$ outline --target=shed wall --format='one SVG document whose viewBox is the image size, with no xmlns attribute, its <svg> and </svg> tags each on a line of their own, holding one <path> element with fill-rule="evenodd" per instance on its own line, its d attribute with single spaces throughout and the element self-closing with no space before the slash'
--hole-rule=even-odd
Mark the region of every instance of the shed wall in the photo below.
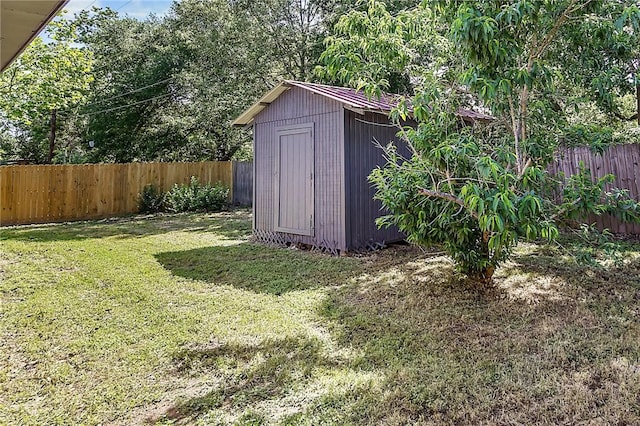
<svg viewBox="0 0 640 426">
<path fill-rule="evenodd" d="M 344 250 L 346 246 L 345 236 L 344 154 L 344 117 L 342 104 L 299 88 L 294 87 L 278 97 L 275 101 L 256 116 L 254 123 L 254 162 L 255 166 L 254 235 L 258 240 L 269 242 L 297 242 L 327 248 L 333 250 Z M 314 169 L 315 195 L 314 236 L 298 235 L 275 231 L 276 197 L 276 176 L 278 156 L 278 128 L 285 126 L 306 124 L 314 123 Z"/>
<path fill-rule="evenodd" d="M 371 113 L 363 115 L 345 109 L 345 128 L 346 214 L 346 232 L 347 246 L 349 250 L 357 250 L 376 247 L 380 243 L 387 243 L 404 240 L 405 236 L 396 227 L 379 229 L 375 223 L 376 218 L 385 215 L 380 201 L 374 200 L 375 190 L 367 179 L 372 170 L 378 166 L 383 166 L 385 162 L 382 149 L 376 146 L 375 141 L 385 146 L 391 141 L 398 142 L 399 152 L 408 157 L 409 151 L 396 135 L 399 129 L 395 126 L 391 126 L 386 115 Z"/>
</svg>

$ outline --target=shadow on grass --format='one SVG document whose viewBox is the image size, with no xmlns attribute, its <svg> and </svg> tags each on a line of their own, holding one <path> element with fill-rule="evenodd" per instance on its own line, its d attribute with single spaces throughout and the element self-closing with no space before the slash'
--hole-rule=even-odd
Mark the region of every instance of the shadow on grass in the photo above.
<svg viewBox="0 0 640 426">
<path fill-rule="evenodd" d="M 231 246 L 214 246 L 183 251 L 159 253 L 156 258 L 162 266 L 177 276 L 217 284 L 231 285 L 238 288 L 259 293 L 280 295 L 288 292 L 342 284 L 350 275 L 358 263 L 355 259 L 333 257 L 321 254 L 300 251 L 293 249 L 273 248 L 247 242 Z"/>
<path fill-rule="evenodd" d="M 182 232 L 197 232 L 201 233 L 212 232 L 224 238 L 231 239 L 245 238 L 250 234 L 251 230 L 249 218 L 251 214 L 246 210 L 236 210 L 236 211 L 207 214 L 201 213 L 175 214 L 163 214 L 142 216 L 122 217 L 92 221 L 20 226 L 3 228 L 0 233 L 0 240 L 11 240 L 41 242 L 68 241 L 105 238 L 109 237 L 122 238 L 137 238 L 177 231 Z"/>
<path fill-rule="evenodd" d="M 566 289 L 574 287 L 583 292 L 614 294 L 610 291 L 612 284 L 626 292 L 633 288 L 640 289 L 640 257 L 634 256 L 633 252 L 640 252 L 640 245 L 627 244 L 624 250 L 618 253 L 617 261 L 606 257 L 603 253 L 593 252 L 600 262 L 595 264 L 581 264 L 567 254 L 566 250 L 562 251 L 555 247 L 540 245 L 529 245 L 523 250 L 514 254 L 511 260 L 511 269 L 525 274 L 528 279 L 526 285 L 530 285 L 532 280 L 536 280 L 550 288 L 555 286 L 557 291 L 562 292 L 558 285 L 562 283 Z M 578 246 L 567 246 L 571 253 L 577 253 L 585 248 Z M 576 294 L 569 291 L 565 296 L 573 298 Z"/>
<path fill-rule="evenodd" d="M 215 409 L 222 408 L 233 410 L 266 401 L 286 397 L 295 387 L 310 381 L 316 368 L 331 368 L 340 364 L 335 360 L 329 359 L 322 354 L 320 342 L 312 339 L 288 337 L 282 339 L 268 340 L 253 344 L 243 344 L 239 343 L 223 344 L 215 343 L 207 346 L 184 349 L 174 354 L 173 361 L 176 371 L 183 375 L 192 375 L 207 370 L 225 368 L 223 385 L 198 396 L 176 402 L 156 418 L 148 418 L 146 422 L 155 422 L 168 420 L 179 423 L 187 423 Z M 256 413 L 246 413 L 240 420 L 240 424 L 262 424 L 264 418 Z"/>
<path fill-rule="evenodd" d="M 340 269 L 346 259 L 315 257 L 307 253 L 243 244 L 232 247 L 219 247 L 187 253 L 196 263 L 185 265 L 185 253 L 164 253 L 160 260 L 175 273 L 212 282 L 223 282 L 256 291 L 276 293 L 345 279 L 346 285 L 326 287 L 327 297 L 315 317 L 332 342 L 329 346 L 310 337 L 285 339 L 248 345 L 231 344 L 183 350 L 174 356 L 177 371 L 183 375 L 216 374 L 222 381 L 206 394 L 177 402 L 164 418 L 190 420 L 223 413 L 233 419 L 258 424 L 278 422 L 285 424 L 554 424 L 589 422 L 596 417 L 601 424 L 640 424 L 638 397 L 640 393 L 640 327 L 634 308 L 640 298 L 632 273 L 639 264 L 634 260 L 620 271 L 621 282 L 602 282 L 596 292 L 586 285 L 579 298 L 560 300 L 545 299 L 532 305 L 513 300 L 500 293 L 483 293 L 455 277 L 447 258 L 429 256 L 411 248 L 395 248 L 356 259 L 347 271 Z M 381 379 L 377 386 L 349 387 L 343 392 L 314 392 L 308 385 L 313 380 L 333 380 L 325 368 L 337 369 L 346 374 L 370 374 Z M 516 258 L 524 269 L 570 275 L 550 258 L 526 256 Z M 287 396 L 293 388 L 307 392 L 307 403 L 298 406 Z M 333 279 L 320 278 L 326 268 L 323 259 L 337 261 Z M 350 353 L 336 362 L 335 353 Z M 284 407 L 290 411 L 285 417 L 279 411 Z M 552 262 L 543 270 L 539 263 Z M 616 297 L 601 298 L 604 292 Z"/>
<path fill-rule="evenodd" d="M 381 373 L 386 378 L 378 405 L 368 406 L 361 412 L 345 409 L 354 424 L 360 423 L 365 413 L 374 417 L 374 423 L 404 423 L 469 424 L 549 424 L 585 422 L 597 417 L 603 424 L 637 424 L 640 420 L 637 395 L 640 390 L 640 329 L 636 309 L 640 300 L 638 258 L 609 272 L 614 279 L 602 279 L 593 287 L 587 274 L 574 272 L 572 278 L 584 286 L 578 297 L 564 300 L 544 299 L 534 304 L 524 304 L 500 294 L 478 293 L 453 277 L 450 264 L 441 259 L 419 259 L 393 271 L 379 271 L 360 277 L 352 286 L 335 289 L 320 313 L 331 321 L 332 334 L 340 344 L 356 347 L 363 355 L 353 361 L 353 366 Z M 520 258 L 530 268 L 544 259 Z M 554 273 L 552 266 L 540 270 L 541 275 Z M 569 271 L 561 271 L 569 277 Z"/>
</svg>

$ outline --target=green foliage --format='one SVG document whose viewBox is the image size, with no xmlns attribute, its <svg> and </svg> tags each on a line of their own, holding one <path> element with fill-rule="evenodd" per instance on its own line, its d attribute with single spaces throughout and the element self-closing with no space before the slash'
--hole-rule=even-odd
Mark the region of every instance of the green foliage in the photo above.
<svg viewBox="0 0 640 426">
<path fill-rule="evenodd" d="M 495 268 L 509 256 L 514 246 L 522 239 L 541 239 L 553 240 L 559 233 L 554 221 L 541 219 L 546 202 L 539 190 L 545 178 L 545 170 L 530 166 L 523 175 L 517 175 L 508 165 L 513 163 L 513 155 L 507 146 L 499 145 L 484 128 L 460 127 L 453 114 L 447 116 L 443 110 L 433 107 L 433 114 L 424 117 L 417 129 L 405 129 L 405 135 L 417 154 L 408 159 L 399 158 L 393 147 L 387 147 L 388 164 L 375 170 L 369 178 L 377 189 L 377 197 L 391 214 L 381 218 L 378 223 L 384 226 L 395 225 L 408 235 L 409 241 L 423 245 L 441 244 L 455 261 L 461 272 L 482 279 L 490 279 Z"/>
<path fill-rule="evenodd" d="M 0 75 L 0 106 L 10 119 L 16 120 L 28 126 L 39 120 L 48 119 L 51 110 L 69 108 L 82 103 L 92 79 L 91 70 L 93 59 L 93 53 L 85 48 L 77 47 L 78 37 L 76 25 L 69 21 L 61 20 L 50 23 L 45 30 L 51 41 L 46 44 L 40 36 L 33 40 L 13 64 Z"/>
<path fill-rule="evenodd" d="M 618 130 L 614 130 L 612 127 L 595 124 L 576 124 L 565 129 L 561 139 L 561 145 L 569 147 L 573 147 L 584 146 L 589 147 L 592 152 L 601 154 L 608 148 L 613 145 L 622 144 L 629 144 L 640 143 L 640 128 L 635 128 L 631 127 Z"/>
<path fill-rule="evenodd" d="M 339 12 L 352 7 L 356 0 L 337 0 L 329 2 L 316 0 L 205 1 L 185 0 L 173 4 L 167 16 L 138 20 L 109 9 L 94 8 L 80 12 L 74 18 L 53 23 L 47 28 L 56 42 L 45 45 L 41 40 L 36 41 L 16 64 L 1 77 L 7 82 L 6 97 L 0 82 L 0 110 L 20 129 L 21 137 L 12 139 L 11 152 L 5 156 L 26 158 L 38 162 L 46 161 L 48 122 L 51 107 L 59 109 L 58 121 L 59 141 L 55 160 L 61 162 L 101 162 L 226 160 L 251 157 L 251 136 L 248 130 L 231 128 L 230 122 L 281 79 L 310 80 L 322 49 L 322 41 L 328 32 L 328 25 L 336 20 Z M 34 71 L 45 67 L 49 74 L 42 78 Z M 52 72 L 58 64 L 60 69 L 75 79 Z M 90 67 L 84 66 L 80 59 L 90 60 Z M 15 74 L 18 68 L 32 71 Z M 89 149 L 88 141 L 93 141 L 96 147 Z"/>
<path fill-rule="evenodd" d="M 231 121 L 281 79 L 308 79 L 320 53 L 319 48 L 326 29 L 324 23 L 330 7 L 321 1 L 266 0 L 256 1 L 185 0 L 174 3 L 169 13 L 162 19 L 137 20 L 106 12 L 96 16 L 86 12 L 77 17 L 83 29 L 83 41 L 96 55 L 95 79 L 87 107 L 79 112 L 88 117 L 87 136 L 97 147 L 90 152 L 91 161 L 111 161 L 120 162 L 144 160 L 176 161 L 225 160 L 250 157 L 250 132 L 230 127 Z"/>
<path fill-rule="evenodd" d="M 613 182 L 615 178 L 612 174 L 593 180 L 589 171 L 581 161 L 578 173 L 571 176 L 563 188 L 562 204 L 560 206 L 562 217 L 571 220 L 584 219 L 586 213 L 598 215 L 607 214 L 617 217 L 620 221 L 640 223 L 640 204 L 629 197 L 628 191 L 617 188 L 607 189 Z"/>
<path fill-rule="evenodd" d="M 142 192 L 138 197 L 138 210 L 142 213 L 155 213 L 163 211 L 175 213 L 183 212 L 200 211 L 215 212 L 223 210 L 228 205 L 229 188 L 220 183 L 214 185 L 208 184 L 201 184 L 195 176 L 192 176 L 188 184 L 184 184 L 180 185 L 176 184 L 166 193 L 161 192 L 156 185 L 148 185 L 144 187 Z"/>
<path fill-rule="evenodd" d="M 413 83 L 413 97 L 401 100 L 390 116 L 398 125 L 409 117 L 417 122 L 417 128 L 403 128 L 400 133 L 412 152 L 411 159 L 400 158 L 392 146 L 387 148 L 388 164 L 374 171 L 370 177 L 379 198 L 390 214 L 380 219 L 379 225 L 397 225 L 414 243 L 440 245 L 449 253 L 462 272 L 488 282 L 497 266 L 511 255 L 514 246 L 523 240 L 556 240 L 559 226 L 589 214 L 614 214 L 623 219 L 637 221 L 640 205 L 623 191 L 605 188 L 612 176 L 594 181 L 585 168 L 569 179 L 559 204 L 552 195 L 558 191 L 556 180 L 545 172 L 563 138 L 572 142 L 588 140 L 591 146 L 601 150 L 612 142 L 613 132 L 589 126 L 567 128 L 566 99 L 589 90 L 599 107 L 615 113 L 606 99 L 615 95 L 612 81 L 629 76 L 614 66 L 610 75 L 597 74 L 604 85 L 596 90 L 580 76 L 597 69 L 591 62 L 573 62 L 563 55 L 565 41 L 581 34 L 600 40 L 588 48 L 591 59 L 601 55 L 618 64 L 628 60 L 630 51 L 638 52 L 635 16 L 607 3 L 584 1 L 539 2 L 521 1 L 509 4 L 499 1 L 471 2 L 447 1 L 423 2 L 420 7 L 392 15 L 380 1 L 370 0 L 367 12 L 350 12 L 339 21 L 334 38 L 328 38 L 322 74 L 377 96 L 392 86 L 387 76 L 399 72 Z M 496 119 L 488 125 L 464 122 L 457 114 L 460 107 L 489 109 Z M 605 22 L 616 14 L 624 23 L 612 27 Z M 612 51 L 610 36 L 621 45 Z M 566 50 L 570 55 L 582 42 Z M 592 25 L 576 25 L 594 20 Z"/>
<path fill-rule="evenodd" d="M 613 144 L 640 144 L 640 127 L 629 127 L 621 130 L 613 134 Z"/>
<path fill-rule="evenodd" d="M 93 53 L 85 47 L 78 45 L 78 28 L 75 23 L 64 20 L 51 22 L 45 30 L 51 41 L 45 43 L 41 37 L 36 37 L 14 63 L 0 75 L 0 116 L 9 121 L 14 129 L 13 133 L 18 135 L 7 147 L 4 153 L 0 153 L 0 158 L 23 158 L 39 163 L 46 162 L 48 154 L 48 139 L 50 135 L 50 118 L 53 111 L 73 109 L 84 103 L 93 77 L 91 72 L 94 60 Z M 59 116 L 58 126 L 62 132 L 65 127 L 64 119 Z"/>
<path fill-rule="evenodd" d="M 602 153 L 603 151 L 614 143 L 614 132 L 612 128 L 608 127 L 602 127 L 597 125 L 579 124 L 567 128 L 564 133 L 562 140 L 562 144 L 569 147 L 584 146 L 588 146 L 592 152 Z"/>
<path fill-rule="evenodd" d="M 171 212 L 204 211 L 220 211 L 226 206 L 228 201 L 229 189 L 220 183 L 213 185 L 207 184 L 201 185 L 196 177 L 192 176 L 188 185 L 181 185 L 176 184 L 164 195 L 164 210 Z"/>
<path fill-rule="evenodd" d="M 141 213 L 155 213 L 160 212 L 163 208 L 165 200 L 165 194 L 161 192 L 156 185 L 151 184 L 144 187 L 142 193 L 139 194 L 138 199 L 138 211 Z"/>
<path fill-rule="evenodd" d="M 624 244 L 613 239 L 613 235 L 607 230 L 600 231 L 593 225 L 585 224 L 581 224 L 574 231 L 578 238 L 579 244 L 572 243 L 572 253 L 578 264 L 588 265 L 600 269 L 604 268 L 603 261 L 607 264 L 613 264 L 620 268 L 624 263 L 624 258 L 623 254 L 625 249 Z"/>
<path fill-rule="evenodd" d="M 437 60 L 432 53 L 438 48 L 433 43 L 443 44 L 447 42 L 442 39 L 435 40 L 437 34 L 434 30 L 434 17 L 428 9 L 414 9 L 410 12 L 401 11 L 396 18 L 392 16 L 386 3 L 374 1 L 368 1 L 366 10 L 354 10 L 340 18 L 335 27 L 334 34 L 325 40 L 326 49 L 320 57 L 324 66 L 316 68 L 316 75 L 329 82 L 345 83 L 364 91 L 370 95 L 380 96 L 383 90 L 404 94 L 410 93 L 411 64 L 418 58 L 423 61 Z"/>
</svg>

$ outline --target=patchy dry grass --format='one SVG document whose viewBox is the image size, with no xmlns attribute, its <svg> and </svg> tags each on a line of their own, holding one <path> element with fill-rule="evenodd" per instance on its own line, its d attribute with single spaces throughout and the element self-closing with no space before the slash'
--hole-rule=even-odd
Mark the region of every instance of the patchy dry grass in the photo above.
<svg viewBox="0 0 640 426">
<path fill-rule="evenodd" d="M 72 224 L 0 229 L 0 424 L 283 424 L 640 424 L 640 245 L 628 244 L 622 261 L 598 267 L 579 266 L 555 249 L 533 245 L 521 246 L 513 260 L 498 272 L 496 290 L 485 294 L 456 277 L 447 258 L 402 245 L 365 256 L 340 258 L 288 249 L 274 249 L 249 243 L 249 215 L 241 211 L 223 214 L 158 216 Z"/>
</svg>

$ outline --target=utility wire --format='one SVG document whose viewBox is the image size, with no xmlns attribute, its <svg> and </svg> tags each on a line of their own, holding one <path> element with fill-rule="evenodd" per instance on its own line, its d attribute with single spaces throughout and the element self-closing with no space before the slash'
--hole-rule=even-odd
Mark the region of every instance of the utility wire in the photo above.
<svg viewBox="0 0 640 426">
<path fill-rule="evenodd" d="M 130 0 L 115 10 L 117 12 L 124 7 L 133 1 L 134 0 Z"/>
<path fill-rule="evenodd" d="M 120 10 L 126 6 L 133 1 L 131 0 L 128 1 L 115 10 L 116 12 Z"/>
<path fill-rule="evenodd" d="M 102 103 L 116 99 L 135 93 L 139 92 L 148 88 L 153 87 L 158 85 L 169 81 L 175 78 L 173 75 L 172 77 L 153 83 L 149 85 L 126 92 L 109 98 L 99 100 L 93 103 L 87 105 L 83 105 L 82 108 L 87 108 L 93 106 L 98 105 Z M 68 109 L 63 109 L 58 112 L 63 113 L 70 110 Z M 79 115 L 85 115 L 84 113 Z"/>
<path fill-rule="evenodd" d="M 136 93 L 169 81 L 176 77 L 173 76 L 166 79 L 153 83 L 149 85 L 126 92 L 109 98 L 103 99 L 98 100 L 98 101 L 91 104 L 87 105 L 87 107 L 106 102 L 111 100 L 120 98 L 126 96 L 130 94 Z"/>
<path fill-rule="evenodd" d="M 80 11 L 74 13 L 76 14 L 80 13 L 86 10 L 87 12 L 91 6 L 97 2 L 97 0 L 93 0 L 88 6 L 83 7 Z"/>
<path fill-rule="evenodd" d="M 128 108 L 137 105 L 152 101 L 158 99 L 165 98 L 170 96 L 173 94 L 165 94 L 161 95 L 147 99 L 116 107 L 105 109 L 98 111 L 79 114 L 73 114 L 78 117 L 85 116 L 90 116 L 108 112 L 116 111 Z"/>
</svg>

